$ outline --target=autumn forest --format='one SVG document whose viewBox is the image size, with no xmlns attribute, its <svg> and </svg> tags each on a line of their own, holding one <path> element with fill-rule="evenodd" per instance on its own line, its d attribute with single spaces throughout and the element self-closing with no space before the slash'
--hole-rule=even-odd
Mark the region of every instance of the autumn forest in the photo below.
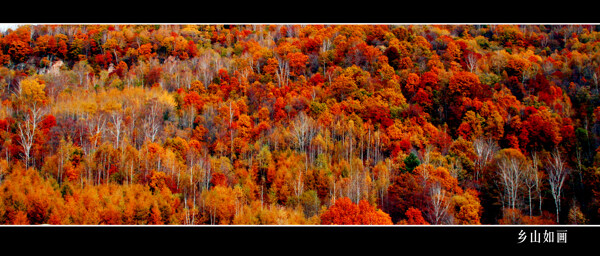
<svg viewBox="0 0 600 256">
<path fill-rule="evenodd" d="M 600 224 L 600 25 L 476 25 L 284 24 L 210 25 L 149 24 L 71 25 L 23 25 L 0 32 L 0 223 L 7 225 L 57 224 L 62 225 L 425 225 L 546 224 Z"/>
</svg>

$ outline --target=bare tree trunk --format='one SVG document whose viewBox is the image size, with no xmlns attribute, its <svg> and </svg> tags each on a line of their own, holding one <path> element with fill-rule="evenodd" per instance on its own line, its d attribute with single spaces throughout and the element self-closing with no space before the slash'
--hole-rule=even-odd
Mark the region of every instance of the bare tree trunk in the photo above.
<svg viewBox="0 0 600 256">
<path fill-rule="evenodd" d="M 145 136 L 150 139 L 151 142 L 154 142 L 157 136 L 161 129 L 160 114 L 162 110 L 157 102 L 151 102 L 148 111 L 150 112 L 145 115 L 142 121 L 142 126 Z"/>
<path fill-rule="evenodd" d="M 540 205 L 541 203 L 541 195 L 539 192 L 539 181 L 540 183 L 538 169 L 539 159 L 536 153 L 532 153 L 531 162 L 525 170 L 526 171 L 525 176 L 525 182 L 527 186 L 528 190 L 529 208 L 529 214 L 530 218 L 533 214 L 532 197 L 532 190 L 535 188 L 537 195 L 540 199 Z"/>
<path fill-rule="evenodd" d="M 504 189 L 508 207 L 511 208 L 516 208 L 516 201 L 517 203 L 519 189 L 524 179 L 524 174 L 523 169 L 524 163 L 518 159 L 513 157 L 502 157 L 498 162 L 500 182 Z"/>
<path fill-rule="evenodd" d="M 112 126 L 113 130 L 112 128 L 110 131 L 115 138 L 115 148 L 119 148 L 120 144 L 120 140 L 123 127 L 123 113 L 120 111 L 116 111 L 111 114 Z"/>
<path fill-rule="evenodd" d="M 277 58 L 279 62 L 278 64 L 278 68 L 276 71 L 276 75 L 278 79 L 278 87 L 287 86 L 289 78 L 290 73 L 289 69 L 289 65 L 288 61 L 283 59 L 284 58 Z"/>
<path fill-rule="evenodd" d="M 560 197 L 563 184 L 569 170 L 565 164 L 565 160 L 561 156 L 557 149 L 551 154 L 551 155 L 548 159 L 548 163 L 547 167 L 548 173 L 548 179 L 550 186 L 552 195 L 555 203 L 556 209 L 556 219 L 557 225 L 559 222 L 560 204 L 561 202 Z"/>
<path fill-rule="evenodd" d="M 466 57 L 466 62 L 468 69 L 469 67 L 469 72 L 474 73 L 477 69 L 477 59 L 474 53 L 469 53 Z"/>
<path fill-rule="evenodd" d="M 304 191 L 304 184 L 303 179 L 302 170 L 298 170 L 297 178 L 295 182 L 295 191 L 296 197 L 300 197 Z"/>
<path fill-rule="evenodd" d="M 42 116 L 46 113 L 46 109 L 42 108 L 38 106 L 34 103 L 27 113 L 25 115 L 25 120 L 22 122 L 16 124 L 19 130 L 20 143 L 23 149 L 25 158 L 25 165 L 27 169 L 29 166 L 29 162 L 31 155 L 31 149 L 33 145 L 35 133 Z"/>
<path fill-rule="evenodd" d="M 431 205 L 430 220 L 433 224 L 438 225 L 445 224 L 449 224 L 449 217 L 448 212 L 450 205 L 449 201 L 445 199 L 446 193 L 439 183 L 434 183 L 429 191 L 431 200 L 430 203 Z"/>
<path fill-rule="evenodd" d="M 233 128 L 232 124 L 233 116 L 232 103 L 230 100 L 229 105 L 229 120 L 230 138 L 230 146 L 231 144 L 230 150 L 231 150 L 230 154 L 231 154 L 230 158 L 233 162 L 234 147 L 233 146 Z"/>
<path fill-rule="evenodd" d="M 487 163 L 491 161 L 499 148 L 497 144 L 490 138 L 485 139 L 481 138 L 476 138 L 473 143 L 473 146 L 477 157 L 475 161 L 475 179 L 478 180 L 481 172 Z"/>
</svg>

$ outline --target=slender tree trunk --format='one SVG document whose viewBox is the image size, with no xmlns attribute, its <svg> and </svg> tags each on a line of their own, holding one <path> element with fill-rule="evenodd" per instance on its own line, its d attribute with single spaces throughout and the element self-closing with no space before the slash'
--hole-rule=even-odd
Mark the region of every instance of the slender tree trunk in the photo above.
<svg viewBox="0 0 600 256">
<path fill-rule="evenodd" d="M 548 160 L 548 178 L 551 190 L 552 195 L 555 203 L 556 209 L 556 222 L 559 223 L 560 203 L 560 199 L 562 187 L 565 179 L 569 170 L 566 168 L 564 160 L 557 149 L 551 155 Z"/>
<path fill-rule="evenodd" d="M 531 188 L 528 188 L 529 202 L 529 217 L 532 217 L 532 201 L 531 192 Z"/>
</svg>

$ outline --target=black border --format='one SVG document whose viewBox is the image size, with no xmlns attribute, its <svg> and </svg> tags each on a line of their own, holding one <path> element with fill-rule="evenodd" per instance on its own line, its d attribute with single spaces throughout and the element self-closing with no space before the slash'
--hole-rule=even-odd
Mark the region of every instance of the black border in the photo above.
<svg viewBox="0 0 600 256">
<path fill-rule="evenodd" d="M 567 252 L 572 253 L 592 249 L 598 239 L 596 226 L 570 226 L 560 225 L 538 226 L 482 226 L 477 226 L 0 226 L 0 240 L 6 249 L 18 244 L 23 244 L 46 250 L 64 248 L 74 245 L 90 249 L 106 250 L 117 249 L 121 252 L 128 251 L 137 252 L 164 249 L 173 252 L 188 252 L 201 251 L 205 253 L 216 249 L 215 253 L 225 253 L 276 252 L 280 254 L 326 253 L 358 255 L 358 252 L 366 250 L 369 254 L 390 252 L 427 254 L 437 252 L 489 253 L 504 250 L 514 251 L 555 252 Z M 525 242 L 519 243 L 519 232 L 530 234 L 534 232 L 542 233 L 547 230 L 555 233 L 559 230 L 567 230 L 567 242 L 531 243 L 528 236 Z M 281 247 L 288 248 L 282 251 Z"/>
<path fill-rule="evenodd" d="M 591 247 L 598 239 L 597 226 L 387 226 L 383 227 L 327 226 L 159 226 L 0 226 L 0 241 L 7 249 L 23 243 L 26 249 L 63 250 L 73 245 L 82 246 L 87 249 L 80 252 L 96 251 L 103 248 L 135 251 L 161 249 L 185 252 L 197 252 L 210 253 L 212 248 L 218 248 L 217 252 L 243 252 L 312 253 L 354 254 L 360 249 L 372 252 L 415 253 L 407 249 L 414 248 L 420 254 L 434 251 L 447 252 L 451 251 L 488 253 L 503 249 L 519 251 L 528 249 L 557 251 Z M 239 2 L 232 1 L 192 2 L 118 2 L 113 0 L 100 2 L 76 2 L 72 1 L 37 3 L 27 6 L 20 2 L 3 3 L 3 13 L 0 17 L 0 23 L 146 23 L 215 23 L 219 24 L 236 23 L 426 23 L 444 24 L 531 23 L 537 24 L 554 23 L 600 23 L 600 17 L 591 3 L 537 2 L 532 6 L 522 1 L 471 2 L 443 1 L 416 1 L 409 3 L 398 1 L 328 1 L 266 2 L 253 1 Z M 549 244 L 517 243 L 520 230 L 529 233 L 535 231 L 542 232 L 546 230 L 568 230 L 568 244 Z M 285 250 L 274 250 L 282 245 Z"/>
<path fill-rule="evenodd" d="M 377 1 L 354 1 L 328 0 L 283 1 L 145 1 L 147 2 L 106 0 L 94 2 L 72 1 L 47 1 L 26 6 L 22 1 L 12 1 L 3 3 L 3 13 L 0 17 L 0 23 L 151 23 L 216 23 L 220 24 L 235 23 L 409 23 L 433 23 L 437 24 L 460 23 L 482 24 L 497 23 L 531 23 L 540 24 L 555 23 L 566 24 L 577 23 L 581 24 L 600 23 L 600 18 L 593 2 L 537 1 L 510 0 L 506 1 L 438 1 L 430 0 L 408 1 L 389 0 Z"/>
</svg>

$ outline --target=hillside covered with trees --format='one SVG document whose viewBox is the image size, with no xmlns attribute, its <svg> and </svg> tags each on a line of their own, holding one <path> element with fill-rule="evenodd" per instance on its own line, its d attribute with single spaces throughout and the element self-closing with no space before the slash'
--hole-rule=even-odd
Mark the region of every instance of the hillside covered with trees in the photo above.
<svg viewBox="0 0 600 256">
<path fill-rule="evenodd" d="M 247 225 L 420 224 L 600 224 L 600 34 L 598 25 L 358 25 L 354 24 L 262 25 L 26 25 L 0 33 L 0 224 L 103 224 L 166 225 L 242 224 Z"/>
</svg>

